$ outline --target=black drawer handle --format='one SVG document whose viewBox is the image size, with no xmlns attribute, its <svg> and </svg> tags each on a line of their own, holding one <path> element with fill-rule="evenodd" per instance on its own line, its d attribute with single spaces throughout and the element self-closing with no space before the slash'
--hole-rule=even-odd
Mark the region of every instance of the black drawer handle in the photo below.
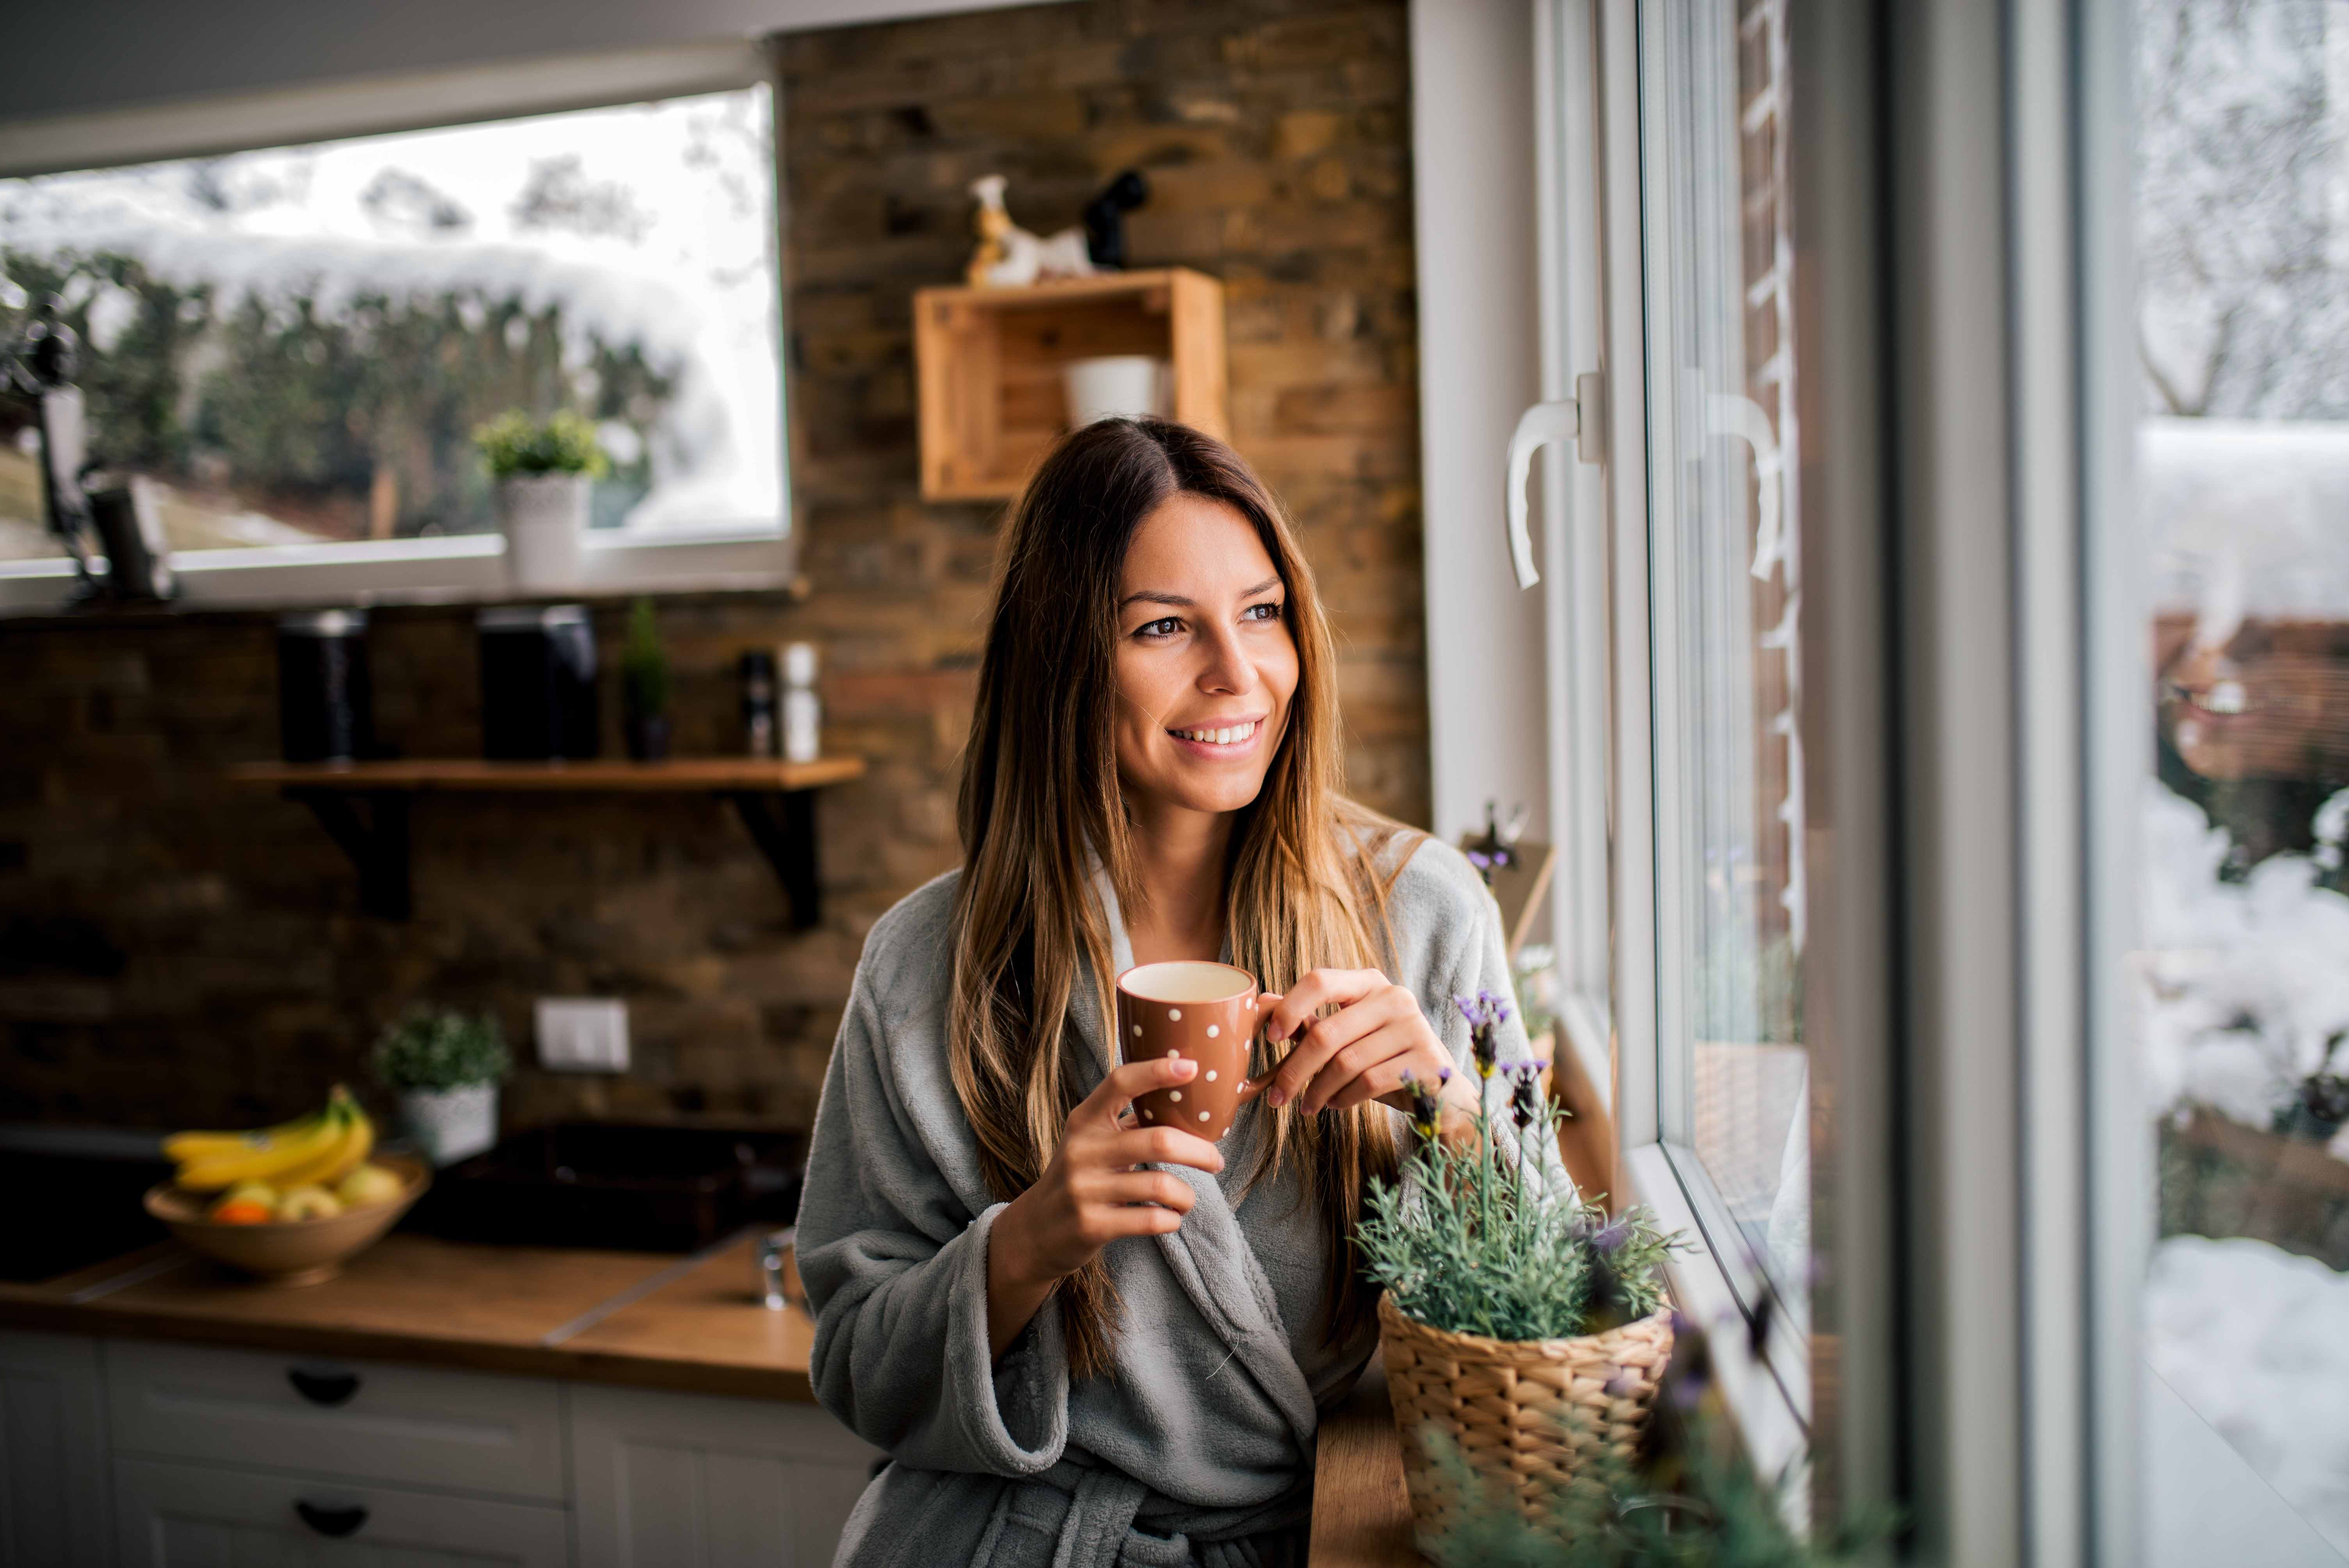
<svg viewBox="0 0 2349 1568">
<path fill-rule="evenodd" d="M 295 1512 L 307 1526 L 317 1533 L 333 1538 L 347 1538 L 357 1532 L 367 1521 L 369 1511 L 363 1505 L 321 1506 L 305 1501 L 296 1501 L 294 1505 Z"/>
<path fill-rule="evenodd" d="M 320 1406 L 333 1407 L 344 1404 L 355 1395 L 361 1386 L 361 1378 L 355 1373 L 316 1373 L 298 1367 L 289 1367 L 287 1373 L 288 1381 L 305 1399 Z"/>
</svg>

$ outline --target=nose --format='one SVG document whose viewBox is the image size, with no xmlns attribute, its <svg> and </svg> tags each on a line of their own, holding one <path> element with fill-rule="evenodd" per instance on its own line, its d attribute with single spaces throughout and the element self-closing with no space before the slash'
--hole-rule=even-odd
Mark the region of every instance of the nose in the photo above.
<svg viewBox="0 0 2349 1568">
<path fill-rule="evenodd" d="M 1247 659 L 1234 625 L 1219 625 L 1195 645 L 1201 651 L 1203 662 L 1195 681 L 1201 693 L 1217 695 L 1246 695 L 1257 688 L 1258 682 L 1253 664 Z"/>
</svg>

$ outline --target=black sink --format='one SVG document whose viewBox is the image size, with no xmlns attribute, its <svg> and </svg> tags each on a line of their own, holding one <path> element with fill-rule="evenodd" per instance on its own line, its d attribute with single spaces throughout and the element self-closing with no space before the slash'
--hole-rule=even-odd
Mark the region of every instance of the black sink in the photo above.
<svg viewBox="0 0 2349 1568">
<path fill-rule="evenodd" d="M 0 1189 L 18 1195 L 0 1240 L 0 1280 L 28 1284 L 71 1273 L 163 1239 L 169 1233 L 140 1206 L 145 1190 L 169 1178 L 172 1167 L 160 1156 L 156 1135 L 83 1130 L 24 1127 L 0 1130 Z"/>
<path fill-rule="evenodd" d="M 517 1134 L 487 1152 L 438 1172 L 432 1189 L 402 1222 L 402 1228 L 461 1242 L 682 1253 L 699 1249 L 752 1222 L 782 1225 L 796 1218 L 805 1139 L 798 1132 L 569 1121 Z"/>
</svg>

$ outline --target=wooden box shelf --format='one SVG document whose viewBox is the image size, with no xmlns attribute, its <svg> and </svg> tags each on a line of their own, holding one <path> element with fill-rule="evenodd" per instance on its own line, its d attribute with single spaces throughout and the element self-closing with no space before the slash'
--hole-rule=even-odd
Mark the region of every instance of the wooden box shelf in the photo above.
<svg viewBox="0 0 2349 1568">
<path fill-rule="evenodd" d="M 923 496 L 931 500 L 1000 500 L 1017 496 L 1042 454 L 1071 420 L 1061 373 L 1067 361 L 1097 356 L 1149 355 L 1172 365 L 1171 417 L 1223 439 L 1228 437 L 1223 288 L 1219 281 L 1186 268 L 1119 273 L 1015 288 L 939 287 L 916 292 L 915 304 Z"/>
</svg>

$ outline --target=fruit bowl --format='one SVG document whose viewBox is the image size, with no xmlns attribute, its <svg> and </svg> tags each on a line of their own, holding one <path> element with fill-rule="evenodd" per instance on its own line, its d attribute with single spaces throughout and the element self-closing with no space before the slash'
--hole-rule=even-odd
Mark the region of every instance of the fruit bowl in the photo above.
<svg viewBox="0 0 2349 1568">
<path fill-rule="evenodd" d="M 395 1171 L 405 1184 L 399 1197 L 354 1208 L 330 1217 L 242 1224 L 215 1222 L 205 1216 L 210 1198 L 166 1181 L 145 1193 L 144 1207 L 191 1250 L 249 1274 L 264 1284 L 293 1286 L 319 1283 L 338 1274 L 343 1263 L 379 1239 L 421 1195 L 431 1181 L 423 1162 L 405 1156 L 378 1155 L 374 1162 Z"/>
</svg>

